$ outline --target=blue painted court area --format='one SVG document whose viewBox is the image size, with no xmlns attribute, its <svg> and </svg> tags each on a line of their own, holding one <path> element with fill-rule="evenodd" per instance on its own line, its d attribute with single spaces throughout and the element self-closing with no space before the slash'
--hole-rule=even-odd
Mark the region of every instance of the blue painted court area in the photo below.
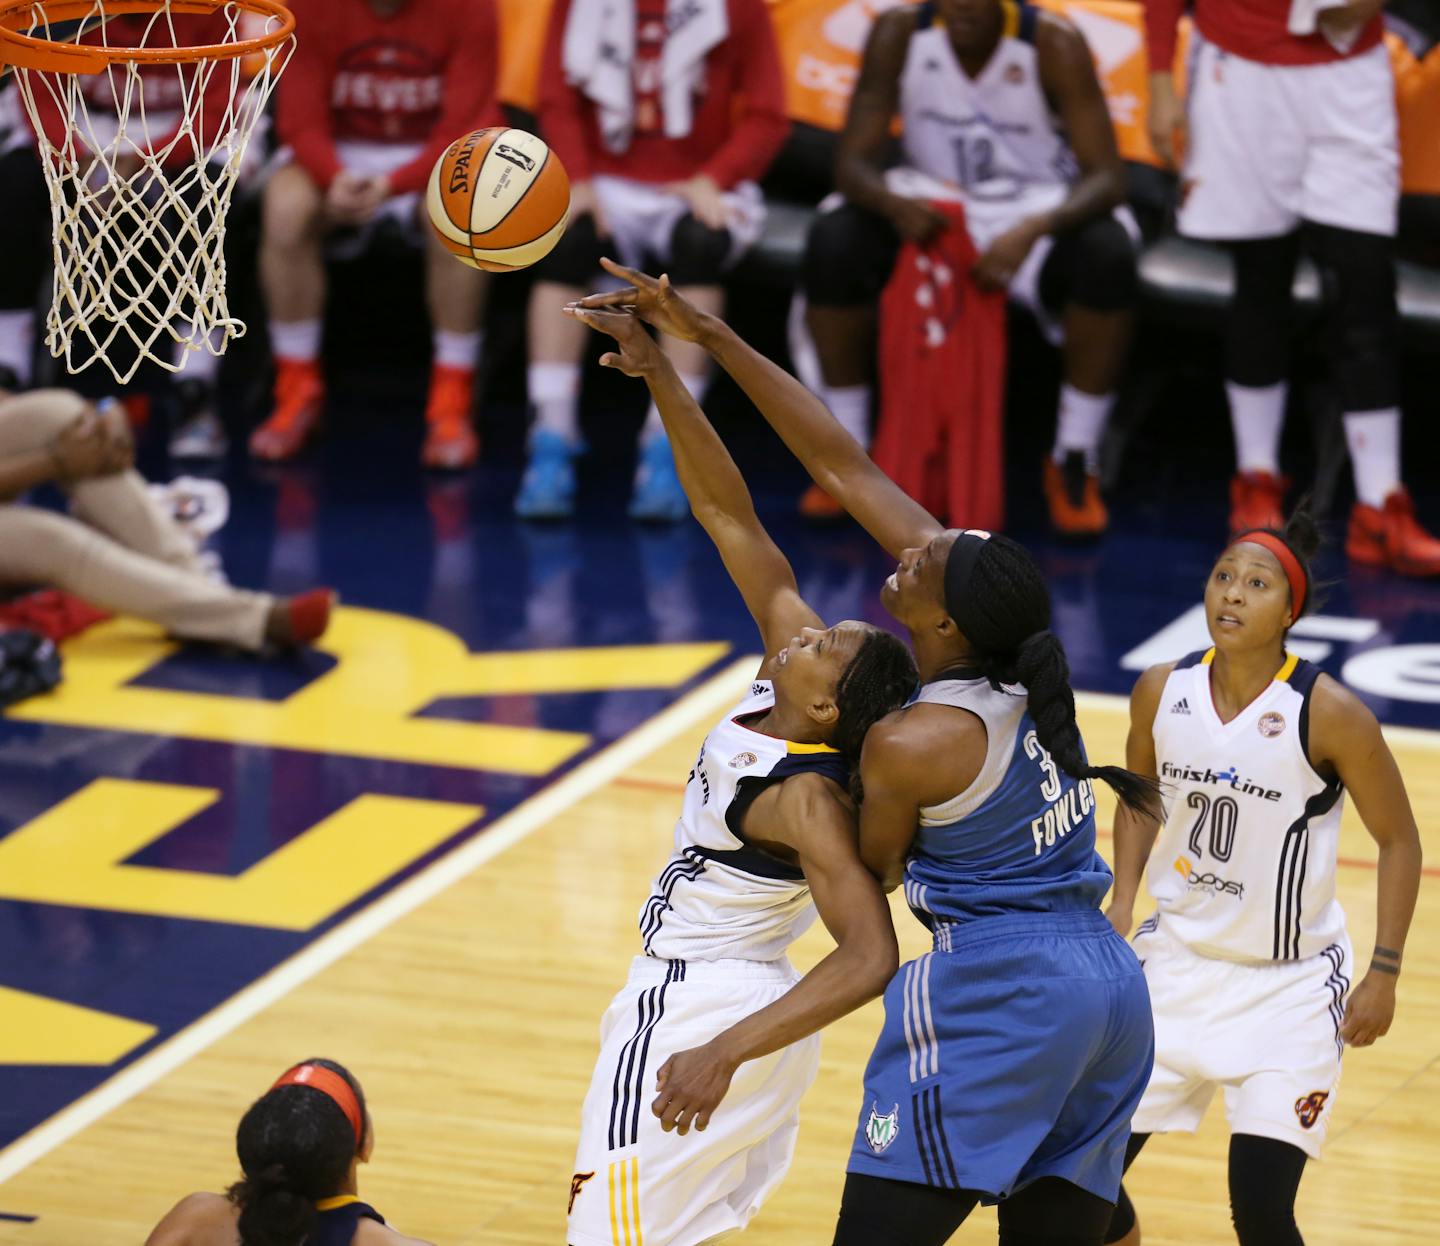
<svg viewBox="0 0 1440 1246">
<path fill-rule="evenodd" d="M 358 415 L 300 465 L 278 471 L 231 462 L 232 517 L 217 542 L 231 580 L 284 592 L 332 584 L 350 609 L 332 635 L 335 650 L 268 662 L 173 647 L 142 629 L 90 633 L 67 652 L 69 702 L 21 705 L 0 721 L 0 1009 L 22 1020 L 0 1033 L 0 1147 L 16 1139 L 224 1001 L 356 911 L 666 707 L 756 640 L 752 625 L 703 532 L 694 524 L 647 530 L 623 518 L 629 452 L 599 443 L 583 479 L 582 522 L 562 527 L 526 526 L 511 518 L 519 414 L 512 411 L 480 470 L 459 478 L 424 476 L 415 464 L 419 420 Z M 1025 455 L 1012 466 L 1013 530 L 1036 550 L 1055 591 L 1055 627 L 1068 647 L 1077 688 L 1125 695 L 1140 667 L 1197 648 L 1204 632 L 1193 611 L 1224 530 L 1223 484 L 1182 470 L 1162 437 L 1150 447 L 1162 467 L 1129 470 L 1112 535 L 1097 546 L 1065 546 L 1042 533 Z M 1319 613 L 1297 629 L 1297 649 L 1355 688 L 1387 723 L 1440 727 L 1440 586 L 1350 573 L 1334 554 L 1319 569 L 1333 584 Z M 781 451 L 732 410 L 718 418 L 756 482 L 762 513 L 795 563 L 804 595 L 828 618 L 884 619 L 875 594 L 893 565 L 851 524 L 814 527 L 792 516 L 799 479 Z M 325 894 L 292 895 L 285 872 L 336 844 L 356 845 Z"/>
</svg>

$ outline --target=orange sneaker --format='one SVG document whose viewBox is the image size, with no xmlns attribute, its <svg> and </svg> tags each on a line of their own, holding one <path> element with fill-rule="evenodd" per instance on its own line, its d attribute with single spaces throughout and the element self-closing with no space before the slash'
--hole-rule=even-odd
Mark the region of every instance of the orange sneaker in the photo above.
<svg viewBox="0 0 1440 1246">
<path fill-rule="evenodd" d="M 464 469 L 474 465 L 479 453 L 479 441 L 473 429 L 472 412 L 475 370 L 436 365 L 432 367 L 428 402 L 425 414 L 427 431 L 421 458 L 426 467 L 450 470 Z"/>
<path fill-rule="evenodd" d="M 1230 487 L 1231 509 L 1229 522 L 1232 535 L 1247 530 L 1261 528 L 1283 529 L 1285 523 L 1283 506 L 1285 493 L 1290 485 L 1289 479 L 1263 471 L 1236 473 L 1232 478 Z"/>
<path fill-rule="evenodd" d="M 272 608 L 266 626 L 266 639 L 275 644 L 287 647 L 302 647 L 312 645 L 325 633 L 338 598 L 333 589 L 316 588 L 286 599 L 278 599 Z"/>
<path fill-rule="evenodd" d="M 1382 509 L 1357 502 L 1352 509 L 1346 541 L 1346 553 L 1352 561 L 1371 566 L 1385 567 L 1405 576 L 1428 577 L 1440 575 L 1440 541 L 1428 533 L 1416 520 L 1413 501 L 1404 486 L 1395 488 L 1386 498 Z"/>
<path fill-rule="evenodd" d="M 324 384 L 317 362 L 279 359 L 277 363 L 274 410 L 267 420 L 252 433 L 249 444 L 251 453 L 257 458 L 277 462 L 293 458 L 302 448 L 320 424 L 324 401 Z"/>
<path fill-rule="evenodd" d="M 812 519 L 833 519 L 841 517 L 845 513 L 842 505 L 818 485 L 812 483 L 803 494 L 798 504 L 799 514 Z"/>
<path fill-rule="evenodd" d="M 1090 537 L 1102 535 L 1108 529 L 1108 512 L 1100 493 L 1098 476 L 1087 471 L 1083 453 L 1070 451 L 1062 464 L 1047 457 L 1044 464 L 1043 485 L 1053 528 L 1062 535 L 1076 537 Z"/>
</svg>

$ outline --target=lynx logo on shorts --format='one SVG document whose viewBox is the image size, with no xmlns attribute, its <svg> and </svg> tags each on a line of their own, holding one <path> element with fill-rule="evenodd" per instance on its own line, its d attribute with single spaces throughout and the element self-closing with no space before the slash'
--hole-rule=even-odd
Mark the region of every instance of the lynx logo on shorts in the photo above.
<svg viewBox="0 0 1440 1246">
<path fill-rule="evenodd" d="M 1316 1124 L 1329 1097 L 1329 1092 L 1315 1091 L 1297 1100 L 1294 1105 L 1294 1109 L 1303 1128 L 1310 1129 Z"/>
<path fill-rule="evenodd" d="M 582 1173 L 575 1173 L 572 1177 L 569 1199 L 567 1210 L 567 1215 L 573 1213 L 574 1204 L 577 1197 L 582 1191 L 584 1184 L 594 1177 L 594 1171 Z"/>
<path fill-rule="evenodd" d="M 889 1148 L 897 1138 L 899 1133 L 898 1110 L 898 1103 L 893 1106 L 891 1112 L 883 1116 L 878 1114 L 878 1103 L 872 1100 L 872 1109 L 865 1127 L 865 1137 L 872 1150 L 878 1154 Z"/>
</svg>

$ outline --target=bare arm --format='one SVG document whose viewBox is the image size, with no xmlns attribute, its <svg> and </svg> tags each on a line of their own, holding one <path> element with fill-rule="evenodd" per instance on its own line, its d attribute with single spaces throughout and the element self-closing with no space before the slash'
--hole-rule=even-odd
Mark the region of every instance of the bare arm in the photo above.
<svg viewBox="0 0 1440 1246">
<path fill-rule="evenodd" d="M 1133 911 L 1148 860 L 1160 828 L 1160 823 L 1121 804 L 1117 808 L 1114 825 L 1114 883 L 1106 915 L 1120 935 L 1127 935 L 1133 925 Z M 1126 767 L 1134 772 L 1149 777 L 1158 777 L 1153 731 L 1154 721 L 1164 686 L 1174 666 L 1170 663 L 1151 667 L 1136 681 L 1130 700 L 1131 719 L 1126 749 Z"/>
<path fill-rule="evenodd" d="M 645 380 L 669 435 L 678 474 L 694 514 L 714 542 L 731 577 L 760 629 L 767 657 L 771 656 L 803 627 L 823 627 L 822 621 L 800 596 L 793 569 L 756 515 L 748 488 L 725 445 L 646 329 L 633 314 L 571 307 L 566 313 L 615 338 L 619 349 L 604 356 L 601 362 Z"/>
<path fill-rule="evenodd" d="M 836 948 L 778 1000 L 731 1027 L 702 1047 L 675 1054 L 659 1070 L 653 1111 L 666 1130 L 704 1129 L 740 1064 L 778 1050 L 816 1032 L 882 993 L 898 966 L 898 947 L 888 905 L 875 881 L 858 857 L 853 811 L 836 784 L 817 775 L 800 775 L 773 786 L 756 799 L 745 817 L 746 836 L 785 847 L 795 854 L 822 920 L 836 942 Z"/>
<path fill-rule="evenodd" d="M 836 188 L 852 203 L 877 214 L 888 215 L 897 197 L 887 189 L 884 173 L 885 153 L 892 139 L 892 126 L 899 106 L 899 82 L 916 20 L 915 9 L 907 7 L 888 10 L 876 19 L 868 36 L 856 85 L 850 100 L 845 124 L 839 140 L 835 169 Z"/>
<path fill-rule="evenodd" d="M 1331 767 L 1348 790 L 1365 827 L 1378 846 L 1376 944 L 1367 974 L 1350 996 L 1341 1035 L 1352 1046 L 1366 1046 L 1387 1033 L 1394 1016 L 1396 986 L 1420 884 L 1423 853 L 1419 833 L 1400 771 L 1374 716 L 1357 697 L 1328 676 L 1321 676 L 1312 694 L 1309 749 L 1317 768 Z"/>
</svg>

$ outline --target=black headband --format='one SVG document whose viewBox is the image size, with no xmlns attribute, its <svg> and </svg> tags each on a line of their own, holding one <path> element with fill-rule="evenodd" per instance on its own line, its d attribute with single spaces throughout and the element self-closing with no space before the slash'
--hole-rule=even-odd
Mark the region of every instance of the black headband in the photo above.
<svg viewBox="0 0 1440 1246">
<path fill-rule="evenodd" d="M 944 595 L 947 612 L 965 632 L 960 616 L 969 594 L 969 585 L 977 559 L 992 535 L 985 530 L 962 530 L 957 536 L 948 553 L 944 573 Z"/>
</svg>

